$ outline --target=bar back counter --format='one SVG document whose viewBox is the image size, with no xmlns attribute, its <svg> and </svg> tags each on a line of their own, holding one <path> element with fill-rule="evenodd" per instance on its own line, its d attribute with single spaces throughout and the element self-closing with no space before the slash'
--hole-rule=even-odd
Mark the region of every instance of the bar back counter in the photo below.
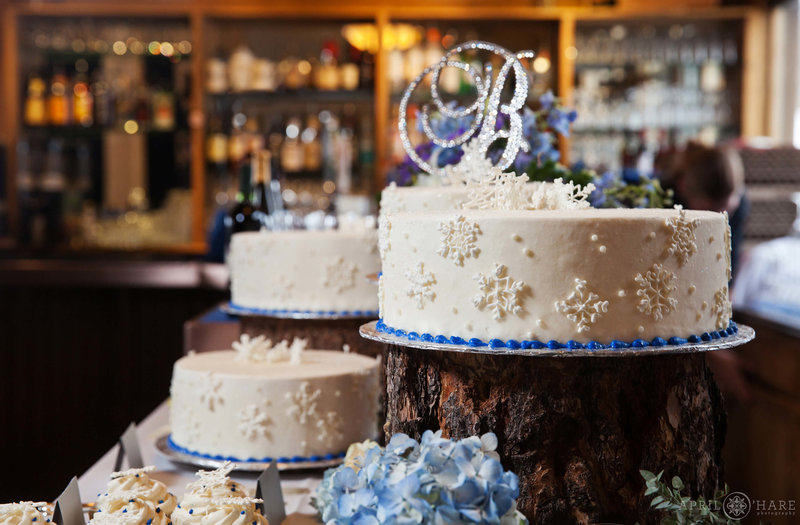
<svg viewBox="0 0 800 525">
<path fill-rule="evenodd" d="M 14 475 L 0 481 L 0 501 L 36 498 L 53 499 L 72 476 L 84 471 L 113 444 L 131 420 L 140 421 L 168 396 L 172 363 L 183 354 L 183 322 L 226 298 L 227 274 L 224 266 L 192 262 L 9 260 L 0 262 L 0 331 L 3 335 L 0 356 L 4 380 L 0 384 L 0 446 L 6 465 Z"/>
</svg>

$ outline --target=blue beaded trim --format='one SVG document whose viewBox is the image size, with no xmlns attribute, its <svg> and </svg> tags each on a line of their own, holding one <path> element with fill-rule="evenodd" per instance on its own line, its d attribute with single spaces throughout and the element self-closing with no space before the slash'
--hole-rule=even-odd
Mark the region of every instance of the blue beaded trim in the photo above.
<svg viewBox="0 0 800 525">
<path fill-rule="evenodd" d="M 255 462 L 262 463 L 268 463 L 274 461 L 281 463 L 299 463 L 328 461 L 345 457 L 346 453 L 342 452 L 337 454 L 315 455 L 307 457 L 302 456 L 282 457 L 274 458 L 270 457 L 241 459 L 231 456 L 216 455 L 197 452 L 181 446 L 174 442 L 171 433 L 167 439 L 167 443 L 170 448 L 181 453 L 201 458 L 222 461 L 230 461 L 240 463 L 251 463 Z"/>
<path fill-rule="evenodd" d="M 273 309 L 263 309 L 241 306 L 229 301 L 230 308 L 242 313 L 249 313 L 259 315 L 286 315 L 299 314 L 308 315 L 331 316 L 371 317 L 377 317 L 379 314 L 378 310 L 348 310 L 342 311 L 330 310 L 326 311 L 314 310 Z"/>
<path fill-rule="evenodd" d="M 731 320 L 728 327 L 723 330 L 708 332 L 698 335 L 691 335 L 687 338 L 673 337 L 666 339 L 659 337 L 649 340 L 638 339 L 629 342 L 614 340 L 607 344 L 591 341 L 586 344 L 571 340 L 564 343 L 553 340 L 545 342 L 534 340 L 527 340 L 523 341 L 494 339 L 484 341 L 478 338 L 472 338 L 468 340 L 455 336 L 449 337 L 441 335 L 434 336 L 427 333 L 410 332 L 388 326 L 381 318 L 375 326 L 378 331 L 413 341 L 421 341 L 442 344 L 448 344 L 464 346 L 517 349 L 562 349 L 566 350 L 585 349 L 589 350 L 658 347 L 669 345 L 697 344 L 731 336 L 738 332 L 738 327 L 735 322 Z"/>
</svg>

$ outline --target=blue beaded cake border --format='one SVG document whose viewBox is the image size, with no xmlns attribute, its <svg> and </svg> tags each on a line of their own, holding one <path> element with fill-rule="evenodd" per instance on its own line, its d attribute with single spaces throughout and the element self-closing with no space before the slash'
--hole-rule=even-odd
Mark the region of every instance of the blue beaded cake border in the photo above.
<svg viewBox="0 0 800 525">
<path fill-rule="evenodd" d="M 271 458 L 272 457 L 242 459 L 230 456 L 206 454 L 183 447 L 175 443 L 172 438 L 172 434 L 167 435 L 167 445 L 172 449 L 183 454 L 189 455 L 200 458 L 221 461 L 230 461 L 238 463 L 268 463 L 274 461 L 281 463 L 307 463 L 329 461 L 346 457 L 346 452 L 336 454 L 314 455 L 309 457 L 299 456 Z"/>
<path fill-rule="evenodd" d="M 282 309 L 263 309 L 241 306 L 236 304 L 231 301 L 227 305 L 233 313 L 247 314 L 247 313 L 266 316 L 285 316 L 298 315 L 342 317 L 376 317 L 380 314 L 378 310 L 346 310 L 342 311 L 330 310 L 304 310 Z"/>
<path fill-rule="evenodd" d="M 379 319 L 375 327 L 377 331 L 414 341 L 420 341 L 441 344 L 448 344 L 461 346 L 518 349 L 576 350 L 581 349 L 589 350 L 639 348 L 673 345 L 698 344 L 731 336 L 738 332 L 738 327 L 734 321 L 730 320 L 727 328 L 723 330 L 705 332 L 699 335 L 691 335 L 687 338 L 673 337 L 666 339 L 658 337 L 651 340 L 637 339 L 631 342 L 614 340 L 607 344 L 591 341 L 586 344 L 571 340 L 564 343 L 553 340 L 546 342 L 535 340 L 524 340 L 526 341 L 492 339 L 486 342 L 478 338 L 472 338 L 468 340 L 455 336 L 448 337 L 441 335 L 434 336 L 426 333 L 409 332 L 386 325 L 383 319 Z"/>
</svg>

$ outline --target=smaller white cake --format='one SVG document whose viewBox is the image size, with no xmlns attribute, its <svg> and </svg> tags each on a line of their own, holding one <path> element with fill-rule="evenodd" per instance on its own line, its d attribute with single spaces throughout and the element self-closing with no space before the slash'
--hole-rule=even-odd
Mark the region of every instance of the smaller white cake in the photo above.
<svg viewBox="0 0 800 525">
<path fill-rule="evenodd" d="M 273 346 L 261 336 L 253 339 L 244 334 L 241 340 L 233 344 L 235 350 L 216 351 L 186 356 L 175 363 L 171 388 L 171 446 L 182 452 L 209 458 L 237 461 L 259 461 L 302 462 L 329 459 L 343 455 L 350 443 L 375 437 L 378 430 L 380 360 L 339 351 L 305 350 L 303 341 L 297 339 L 290 345 L 285 341 Z"/>
<path fill-rule="evenodd" d="M 377 312 L 377 298 L 374 285 L 366 276 L 380 271 L 380 260 L 377 247 L 377 231 L 373 228 L 343 230 L 308 230 L 244 232 L 233 235 L 228 259 L 231 281 L 231 303 L 235 307 L 273 312 L 295 311 L 373 315 Z"/>
</svg>

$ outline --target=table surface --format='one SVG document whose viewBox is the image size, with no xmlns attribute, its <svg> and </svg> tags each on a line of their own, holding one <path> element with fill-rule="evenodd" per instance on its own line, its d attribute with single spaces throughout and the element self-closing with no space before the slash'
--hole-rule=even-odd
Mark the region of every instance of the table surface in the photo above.
<svg viewBox="0 0 800 525">
<path fill-rule="evenodd" d="M 148 475 L 166 484 L 169 490 L 180 501 L 183 497 L 186 485 L 197 479 L 195 475 L 196 468 L 174 463 L 159 453 L 155 446 L 156 439 L 168 431 L 169 408 L 166 400 L 137 426 L 142 458 L 145 465 L 154 465 L 157 469 Z M 298 472 L 284 471 L 280 473 L 282 490 L 288 517 L 284 524 L 319 523 L 315 518 L 315 512 L 310 503 L 310 496 L 322 479 L 322 472 Z M 84 473 L 80 477 L 78 481 L 83 501 L 94 501 L 97 494 L 104 492 L 110 475 L 113 471 L 118 449 L 117 444 Z M 254 494 L 258 473 L 245 473 L 233 472 L 230 478 L 242 484 Z"/>
</svg>

